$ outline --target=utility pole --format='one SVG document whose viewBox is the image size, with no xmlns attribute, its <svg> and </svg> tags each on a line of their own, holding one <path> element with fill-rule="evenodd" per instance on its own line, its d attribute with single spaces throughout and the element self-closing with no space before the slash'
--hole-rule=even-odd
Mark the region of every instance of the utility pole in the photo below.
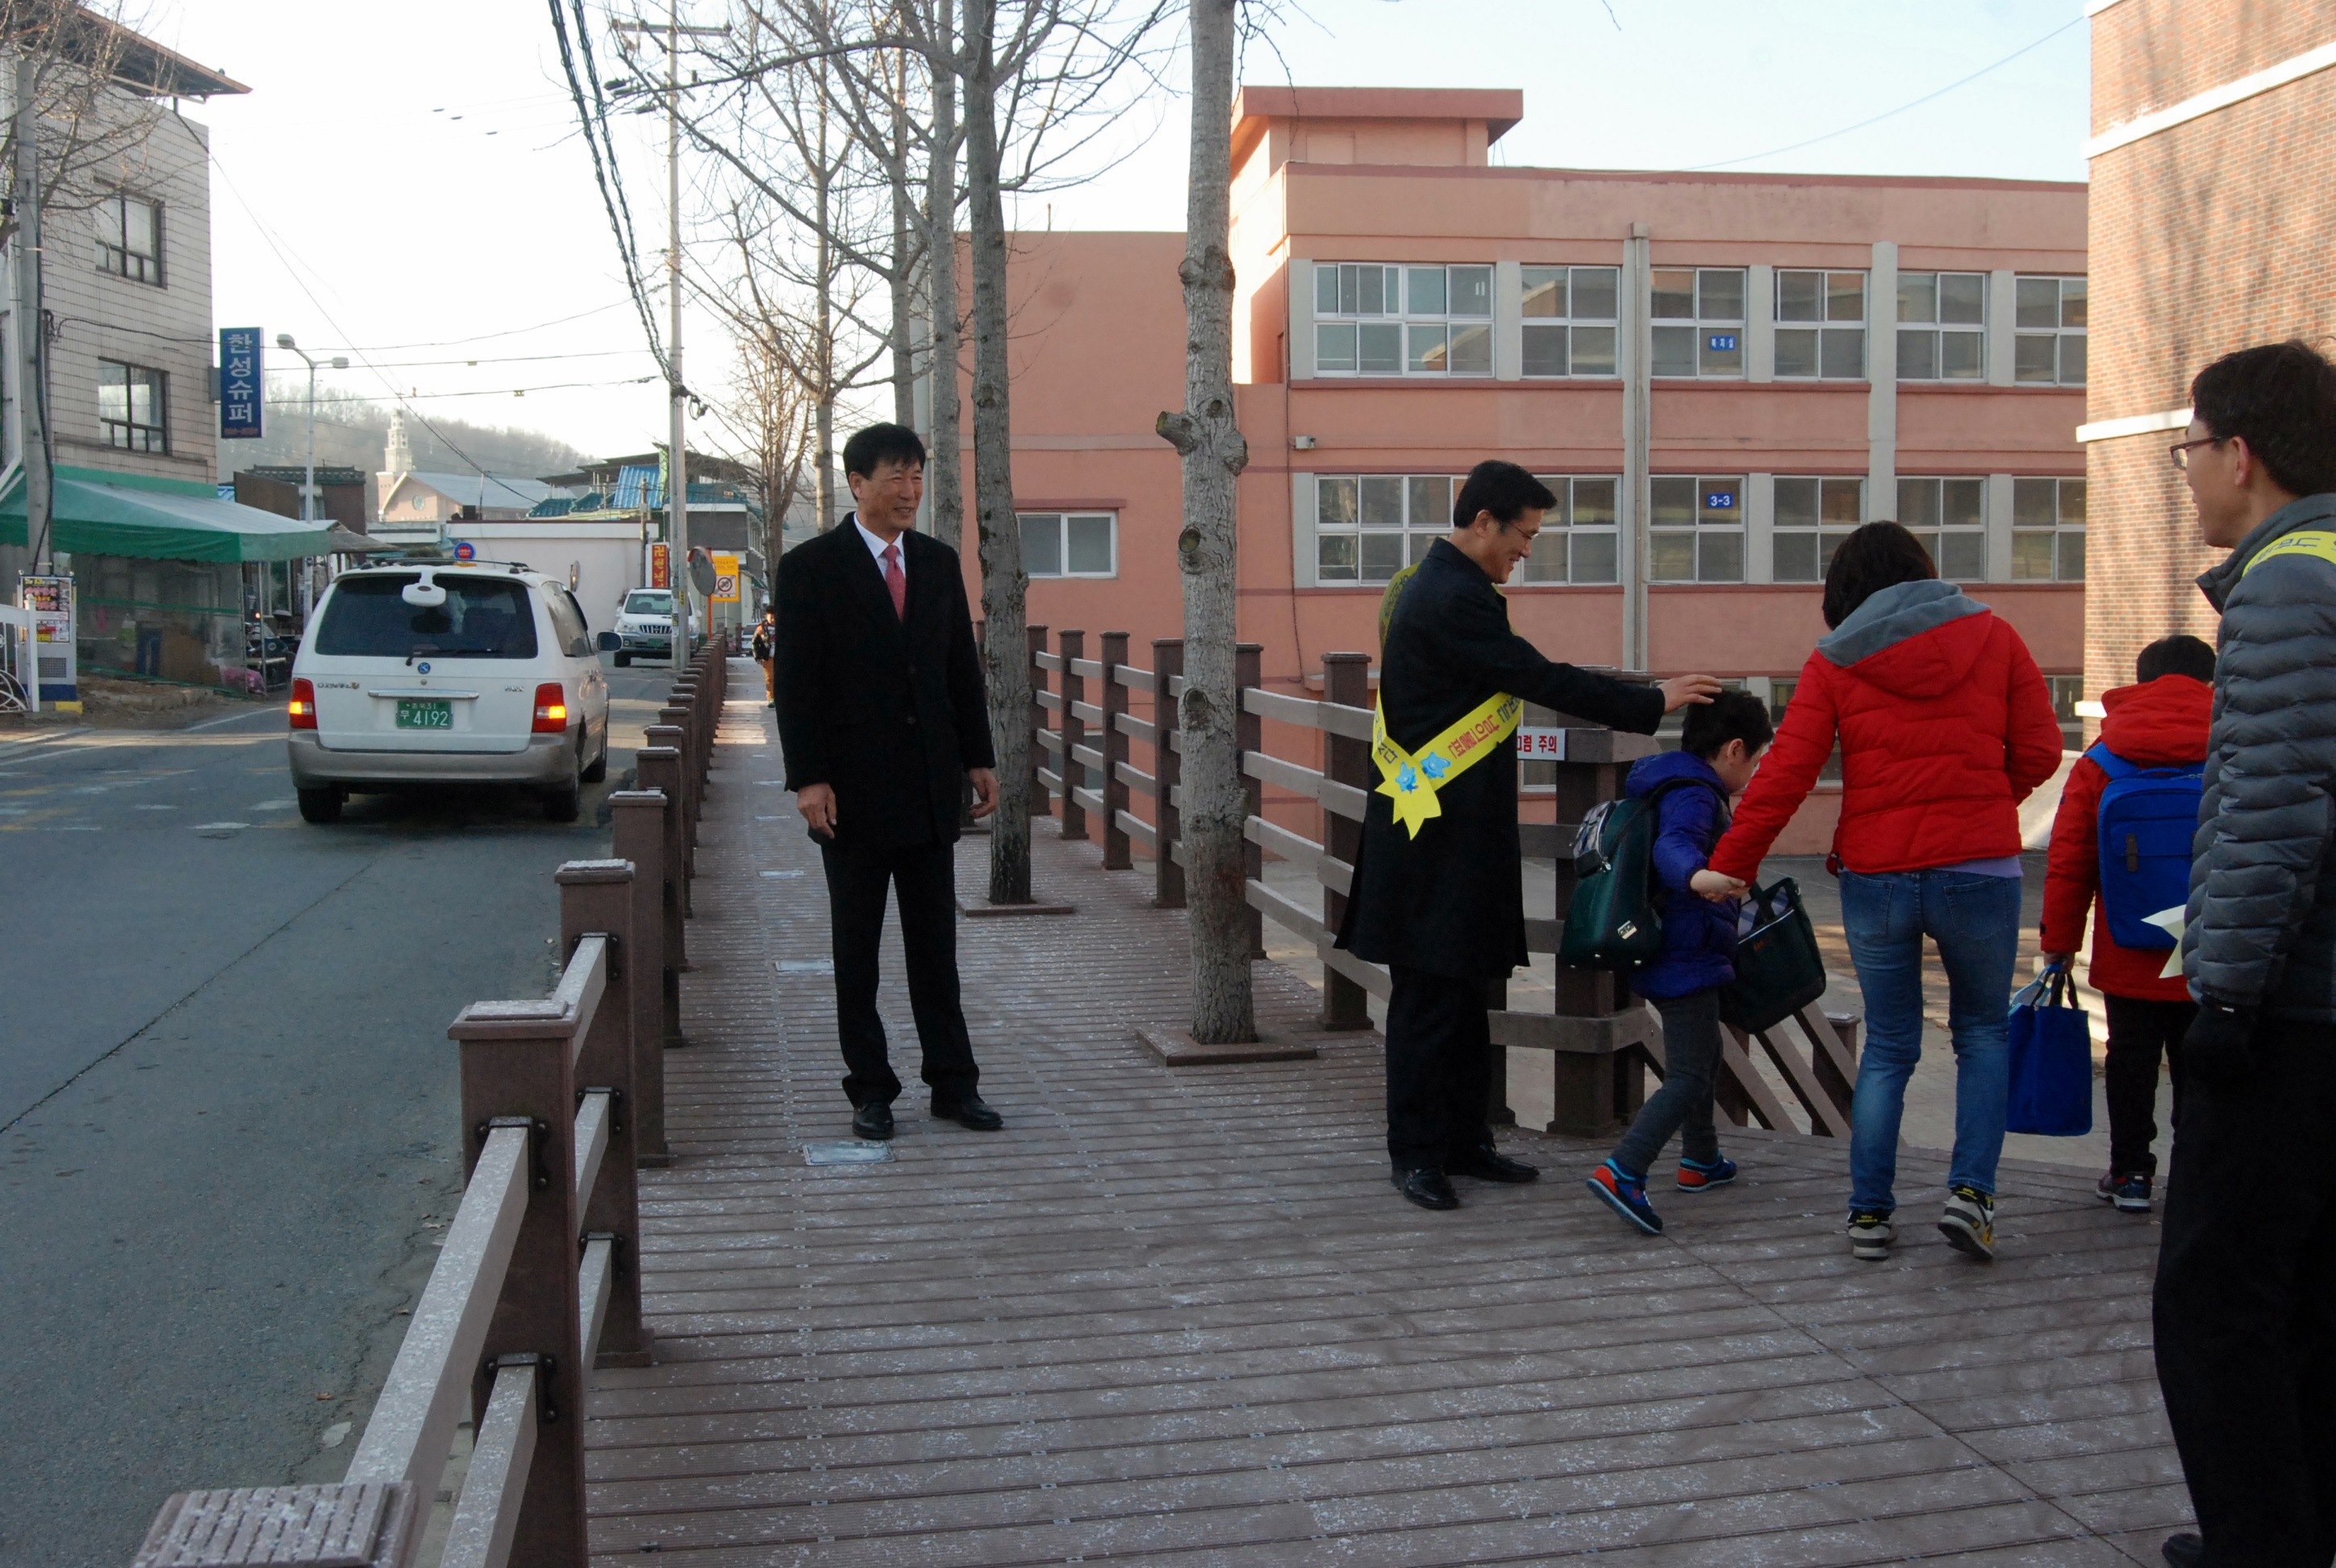
<svg viewBox="0 0 2336 1568">
<path fill-rule="evenodd" d="M 28 46 L 17 55 L 15 71 L 15 177 L 14 200 L 18 224 L 15 240 L 20 457 L 24 471 L 28 556 L 36 576 L 52 571 L 53 482 L 46 421 L 45 326 L 41 272 L 43 233 L 36 63 Z M 32 682 L 36 707 L 38 680 Z"/>
</svg>

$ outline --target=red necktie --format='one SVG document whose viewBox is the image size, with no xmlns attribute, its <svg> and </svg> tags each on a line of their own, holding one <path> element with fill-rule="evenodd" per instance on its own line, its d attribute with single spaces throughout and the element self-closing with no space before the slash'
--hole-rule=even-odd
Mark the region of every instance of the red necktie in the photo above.
<svg viewBox="0 0 2336 1568">
<path fill-rule="evenodd" d="M 899 545 L 895 542 L 887 546 L 881 556 L 884 565 L 884 579 L 898 617 L 905 620 L 906 579 L 900 565 Z"/>
</svg>

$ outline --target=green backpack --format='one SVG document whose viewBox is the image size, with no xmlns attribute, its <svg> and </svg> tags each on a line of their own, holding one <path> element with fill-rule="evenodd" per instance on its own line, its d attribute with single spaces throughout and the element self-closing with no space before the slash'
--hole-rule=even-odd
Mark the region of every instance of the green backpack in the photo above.
<svg viewBox="0 0 2336 1568">
<path fill-rule="evenodd" d="M 1652 850 L 1660 827 L 1660 803 L 1664 795 L 1679 786 L 1713 787 L 1704 779 L 1679 778 L 1664 782 L 1645 796 L 1605 802 L 1594 808 L 1578 829 L 1573 846 L 1574 883 L 1557 953 L 1560 962 L 1576 967 L 1626 972 L 1650 962 L 1662 953 L 1663 938 L 1654 884 Z"/>
</svg>

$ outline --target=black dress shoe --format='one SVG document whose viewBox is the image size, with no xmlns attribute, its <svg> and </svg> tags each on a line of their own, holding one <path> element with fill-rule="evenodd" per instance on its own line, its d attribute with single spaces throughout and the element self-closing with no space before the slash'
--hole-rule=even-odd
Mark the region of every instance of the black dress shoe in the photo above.
<svg viewBox="0 0 2336 1568">
<path fill-rule="evenodd" d="M 1507 1184 L 1527 1183 L 1538 1180 L 1539 1167 L 1502 1155 L 1494 1149 L 1488 1146 L 1472 1150 L 1459 1158 L 1447 1160 L 1445 1168 L 1449 1174 L 1466 1176 L 1486 1182 Z"/>
<path fill-rule="evenodd" d="M 894 1118 L 889 1104 L 881 1102 L 871 1102 L 855 1107 L 852 1119 L 853 1135 L 860 1139 L 871 1141 L 888 1141 L 894 1136 Z"/>
<path fill-rule="evenodd" d="M 1003 1129 L 1003 1116 L 976 1095 L 965 1099 L 949 1101 L 935 1100 L 931 1105 L 931 1114 L 935 1118 L 952 1121 L 974 1131 L 994 1131 Z"/>
<path fill-rule="evenodd" d="M 1406 1172 L 1395 1174 L 1391 1179 L 1406 1200 L 1424 1208 L 1435 1211 L 1446 1211 L 1459 1208 L 1460 1203 L 1445 1172 L 1434 1167 L 1422 1167 Z"/>
<path fill-rule="evenodd" d="M 2205 1561 L 2202 1537 L 2198 1534 L 2185 1532 L 2172 1534 L 2161 1544 L 2161 1554 L 2169 1568 L 2196 1568 Z"/>
</svg>

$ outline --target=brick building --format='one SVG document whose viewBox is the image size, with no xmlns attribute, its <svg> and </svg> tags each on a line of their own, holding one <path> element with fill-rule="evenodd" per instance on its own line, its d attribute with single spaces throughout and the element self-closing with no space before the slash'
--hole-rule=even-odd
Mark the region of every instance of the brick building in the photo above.
<svg viewBox="0 0 2336 1568">
<path fill-rule="evenodd" d="M 2085 692 L 2090 696 L 2131 680 L 2136 655 L 2149 640 L 2179 630 L 2212 638 L 2215 617 L 2191 580 L 2222 554 L 2199 544 L 2187 491 L 2166 452 L 2189 420 L 2187 387 L 2195 372 L 2221 354 L 2255 343 L 2297 336 L 2329 349 L 2336 317 L 2323 252 L 2336 211 L 2336 0 L 2090 0 L 2092 38 L 2089 242 L 2094 341 L 2085 427 L 2089 496 Z"/>
</svg>

